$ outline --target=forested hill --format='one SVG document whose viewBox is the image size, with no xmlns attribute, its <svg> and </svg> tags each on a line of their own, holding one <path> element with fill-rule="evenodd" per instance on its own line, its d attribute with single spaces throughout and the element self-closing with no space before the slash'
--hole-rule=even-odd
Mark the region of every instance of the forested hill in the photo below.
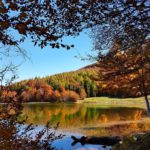
<svg viewBox="0 0 150 150">
<path fill-rule="evenodd" d="M 62 73 L 50 76 L 47 76 L 43 78 L 37 78 L 26 80 L 19 82 L 16 83 L 11 86 L 9 91 L 3 90 L 3 92 L 0 92 L 0 101 L 3 101 L 8 99 L 14 97 L 17 99 L 25 101 L 75 101 L 78 99 L 83 99 L 86 97 L 106 96 L 123 97 L 131 97 L 140 96 L 140 94 L 135 87 L 131 87 L 131 85 L 126 85 L 118 86 L 117 83 L 115 85 L 110 83 L 105 82 L 98 80 L 94 80 L 97 79 L 95 78 L 100 79 L 100 75 L 103 71 L 105 69 L 97 67 L 97 64 L 94 64 L 87 66 L 78 70 L 69 72 Z"/>
<path fill-rule="evenodd" d="M 82 89 L 86 91 L 87 97 L 89 97 L 96 96 L 98 93 L 97 83 L 98 82 L 94 81 L 94 77 L 98 76 L 99 71 L 97 67 L 93 67 L 96 65 L 91 65 L 87 66 L 78 70 L 70 72 L 62 73 L 51 76 L 46 76 L 48 77 L 43 78 L 48 84 L 52 86 L 54 90 L 59 90 L 63 87 L 67 90 L 72 90 L 78 93 L 79 94 L 81 90 Z"/>
</svg>

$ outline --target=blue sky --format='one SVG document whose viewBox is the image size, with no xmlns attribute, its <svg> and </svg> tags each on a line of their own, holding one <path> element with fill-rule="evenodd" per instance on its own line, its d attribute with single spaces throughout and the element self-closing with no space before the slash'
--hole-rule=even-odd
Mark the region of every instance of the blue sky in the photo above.
<svg viewBox="0 0 150 150">
<path fill-rule="evenodd" d="M 80 55 L 84 57 L 89 53 L 91 53 L 92 45 L 92 41 L 86 33 L 82 33 L 77 37 L 67 37 L 63 39 L 65 44 L 73 44 L 76 46 L 70 50 L 62 49 L 53 49 L 50 47 L 46 47 L 42 49 L 38 46 L 34 47 L 30 40 L 27 40 L 20 46 L 26 50 L 31 60 L 27 60 L 23 61 L 19 59 L 14 61 L 21 63 L 21 65 L 18 69 L 19 80 L 27 79 L 37 77 L 43 77 L 49 75 L 57 74 L 58 73 L 71 71 L 76 70 L 82 67 L 92 63 L 94 62 L 89 61 L 83 61 L 78 58 L 74 57 L 76 56 L 80 57 Z"/>
</svg>

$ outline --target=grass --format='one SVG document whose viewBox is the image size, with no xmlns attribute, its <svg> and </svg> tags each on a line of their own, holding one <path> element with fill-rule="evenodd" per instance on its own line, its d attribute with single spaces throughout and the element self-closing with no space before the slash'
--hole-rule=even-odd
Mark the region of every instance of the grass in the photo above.
<svg viewBox="0 0 150 150">
<path fill-rule="evenodd" d="M 85 98 L 84 100 L 80 100 L 75 103 L 79 103 L 88 104 L 95 106 L 96 108 L 96 106 L 99 107 L 130 107 L 143 108 L 147 109 L 146 108 L 144 97 L 132 98 L 117 98 L 101 97 L 93 97 L 91 98 Z M 29 104 L 37 104 L 37 103 L 41 104 L 50 103 L 48 102 L 29 102 Z M 71 104 L 73 103 L 69 103 L 67 104 Z M 150 96 L 149 97 L 150 99 Z"/>
<path fill-rule="evenodd" d="M 87 98 L 83 101 L 81 102 L 84 103 L 90 103 L 98 105 L 107 106 L 111 106 L 112 108 L 112 106 L 127 107 L 133 107 L 146 108 L 144 99 L 143 97 L 133 98 L 117 98 L 101 97 L 94 97 L 92 98 Z"/>
</svg>

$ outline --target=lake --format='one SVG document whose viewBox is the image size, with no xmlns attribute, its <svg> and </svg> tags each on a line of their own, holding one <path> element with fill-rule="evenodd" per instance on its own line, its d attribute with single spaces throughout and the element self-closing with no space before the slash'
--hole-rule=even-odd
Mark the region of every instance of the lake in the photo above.
<svg viewBox="0 0 150 150">
<path fill-rule="evenodd" d="M 87 145 L 83 146 L 78 143 L 77 145 L 71 147 L 71 143 L 70 134 L 74 134 L 77 136 L 85 135 L 92 136 L 106 136 L 127 135 L 132 134 L 137 132 L 150 131 L 150 120 L 145 109 L 141 108 L 118 107 L 113 107 L 105 105 L 105 106 L 95 104 L 87 103 L 32 103 L 28 104 L 24 104 L 24 108 L 22 116 L 28 116 L 27 123 L 32 123 L 40 126 L 46 124 L 49 120 L 52 126 L 54 126 L 59 122 L 59 130 L 67 134 L 66 138 L 65 136 L 61 141 L 56 141 L 54 145 L 59 149 L 88 149 L 100 149 L 104 149 L 98 145 Z M 67 142 L 68 148 L 65 147 Z"/>
</svg>

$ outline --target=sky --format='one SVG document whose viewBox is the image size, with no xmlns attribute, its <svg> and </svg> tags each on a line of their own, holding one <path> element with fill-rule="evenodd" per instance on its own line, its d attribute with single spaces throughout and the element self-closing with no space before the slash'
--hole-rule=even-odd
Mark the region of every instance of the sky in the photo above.
<svg viewBox="0 0 150 150">
<path fill-rule="evenodd" d="M 30 59 L 23 60 L 23 59 L 16 58 L 15 62 L 19 63 L 17 64 L 21 64 L 18 68 L 17 75 L 18 73 L 19 77 L 17 80 L 18 81 L 26 79 L 38 77 L 42 77 L 59 73 L 71 71 L 76 70 L 90 64 L 95 62 L 89 61 L 84 61 L 79 58 L 82 57 L 87 57 L 87 54 L 91 54 L 92 46 L 92 41 L 89 37 L 87 33 L 83 32 L 78 36 L 74 38 L 75 37 L 65 37 L 63 40 L 65 44 L 73 44 L 76 46 L 70 50 L 62 49 L 64 48 L 57 49 L 53 49 L 49 46 L 46 47 L 42 49 L 40 47 L 36 46 L 34 47 L 33 43 L 29 39 L 24 42 L 21 46 L 22 48 L 26 50 L 28 55 Z M 78 58 L 74 57 L 77 56 Z"/>
</svg>

